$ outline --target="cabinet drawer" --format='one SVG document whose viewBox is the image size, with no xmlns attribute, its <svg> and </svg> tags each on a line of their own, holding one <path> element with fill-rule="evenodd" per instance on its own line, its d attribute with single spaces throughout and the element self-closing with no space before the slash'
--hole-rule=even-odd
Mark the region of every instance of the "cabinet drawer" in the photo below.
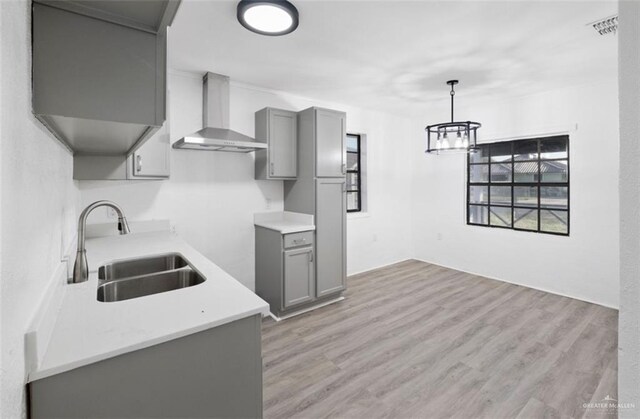
<svg viewBox="0 0 640 419">
<path fill-rule="evenodd" d="M 284 248 L 286 249 L 295 247 L 313 245 L 313 237 L 314 231 L 305 231 L 307 232 L 293 233 L 284 235 Z"/>
</svg>

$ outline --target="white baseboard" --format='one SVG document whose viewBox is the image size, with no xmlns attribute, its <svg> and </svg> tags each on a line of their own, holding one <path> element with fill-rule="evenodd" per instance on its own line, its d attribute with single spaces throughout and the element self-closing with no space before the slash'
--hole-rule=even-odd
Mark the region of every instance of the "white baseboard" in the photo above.
<svg viewBox="0 0 640 419">
<path fill-rule="evenodd" d="M 416 260 L 438 266 L 466 273 L 473 275 L 479 276 L 490 279 L 512 284 L 548 293 L 560 296 L 578 300 L 583 301 L 589 303 L 598 305 L 616 310 L 619 310 L 619 308 L 611 305 L 600 302 L 593 301 L 589 299 L 566 294 L 557 291 L 545 289 L 540 287 L 534 287 L 530 285 L 507 280 L 500 278 L 494 277 L 479 273 L 473 272 L 450 266 L 418 258 L 413 258 Z"/>
<path fill-rule="evenodd" d="M 352 276 L 368 272 L 379 269 L 396 264 L 402 262 L 403 262 L 415 259 L 413 258 L 405 258 L 393 262 L 387 263 L 366 269 L 361 271 L 349 273 L 348 274 L 347 276 Z"/>
<path fill-rule="evenodd" d="M 332 300 L 330 300 L 322 303 L 293 313 L 284 315 L 279 317 L 269 311 L 270 318 L 271 317 L 277 322 L 305 313 L 309 312 L 322 307 L 344 300 L 346 298 L 343 296 L 340 297 Z"/>
</svg>

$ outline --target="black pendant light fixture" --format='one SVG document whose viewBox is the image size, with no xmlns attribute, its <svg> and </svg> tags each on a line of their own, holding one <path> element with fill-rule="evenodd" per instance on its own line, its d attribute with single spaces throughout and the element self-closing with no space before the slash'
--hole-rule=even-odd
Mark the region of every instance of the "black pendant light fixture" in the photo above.
<svg viewBox="0 0 640 419">
<path fill-rule="evenodd" d="M 451 122 L 441 123 L 427 126 L 425 129 L 427 137 L 427 147 L 426 152 L 436 154 L 454 152 L 472 152 L 476 150 L 477 138 L 477 129 L 481 127 L 481 123 L 469 121 L 454 121 L 454 106 L 455 86 L 460 82 L 457 80 L 450 80 L 445 83 L 451 87 L 450 93 L 451 101 Z"/>
<path fill-rule="evenodd" d="M 284 0 L 241 0 L 237 6 L 237 18 L 240 24 L 250 31 L 263 35 L 272 36 L 278 36 L 285 35 L 292 32 L 298 27 L 299 21 L 299 16 L 296 7 L 288 1 Z"/>
</svg>

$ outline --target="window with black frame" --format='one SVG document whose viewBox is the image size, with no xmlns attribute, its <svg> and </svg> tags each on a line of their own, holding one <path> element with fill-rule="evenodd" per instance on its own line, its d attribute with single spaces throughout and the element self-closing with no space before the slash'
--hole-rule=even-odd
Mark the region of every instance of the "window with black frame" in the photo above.
<svg viewBox="0 0 640 419">
<path fill-rule="evenodd" d="M 467 163 L 467 224 L 569 236 L 569 139 L 568 135 L 529 139 L 483 144 L 478 145 L 478 151 L 468 154 Z"/>
<path fill-rule="evenodd" d="M 347 212 L 360 212 L 362 203 L 361 186 L 361 136 L 357 134 L 347 134 L 347 169 L 346 173 L 347 195 Z"/>
</svg>

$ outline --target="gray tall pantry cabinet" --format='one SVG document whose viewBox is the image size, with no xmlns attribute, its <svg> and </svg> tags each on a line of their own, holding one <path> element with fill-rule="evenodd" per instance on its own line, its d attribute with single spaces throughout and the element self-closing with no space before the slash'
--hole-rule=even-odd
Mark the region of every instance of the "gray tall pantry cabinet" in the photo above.
<svg viewBox="0 0 640 419">
<path fill-rule="evenodd" d="M 346 288 L 346 151 L 345 143 L 346 133 L 346 113 L 337 111 L 314 107 L 298 112 L 298 176 L 296 181 L 284 181 L 284 210 L 314 215 L 316 230 L 315 245 L 316 299 L 337 296 Z"/>
</svg>

